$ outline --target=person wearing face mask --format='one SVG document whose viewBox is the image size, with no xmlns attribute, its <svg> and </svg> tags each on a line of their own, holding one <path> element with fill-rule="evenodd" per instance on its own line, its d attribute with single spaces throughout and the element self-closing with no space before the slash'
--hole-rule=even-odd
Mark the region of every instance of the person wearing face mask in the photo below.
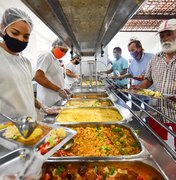
<svg viewBox="0 0 176 180">
<path fill-rule="evenodd" d="M 156 119 L 160 121 L 162 123 L 167 126 L 171 126 L 174 132 L 176 132 L 176 96 L 175 98 L 176 90 L 176 55 L 176 19 L 169 19 L 171 20 L 166 20 L 161 23 L 158 29 L 158 33 L 160 38 L 161 48 L 161 52 L 160 52 L 153 57 L 153 58 L 149 63 L 144 79 L 140 84 L 134 86 L 132 87 L 136 89 L 141 88 L 147 88 L 151 86 L 153 84 L 156 91 L 158 91 L 164 94 L 168 94 L 173 95 L 172 97 L 168 98 L 162 98 L 158 100 L 156 105 L 156 109 L 161 112 L 168 117 L 174 121 L 172 122 L 170 121 L 163 117 L 162 117 L 158 114 L 156 115 Z M 149 124 L 152 129 L 162 138 L 167 141 L 167 131 L 162 127 L 157 122 L 150 118 L 149 120 Z M 176 150 L 176 138 L 174 138 L 174 142 L 175 148 Z"/>
<path fill-rule="evenodd" d="M 78 81 L 80 80 L 80 76 L 78 74 L 78 68 L 77 70 L 79 63 L 80 65 L 80 60 L 81 60 L 80 56 L 77 55 L 76 54 L 66 66 L 66 70 L 65 83 L 65 87 L 66 89 L 70 89 L 72 87 L 73 83 Z"/>
<path fill-rule="evenodd" d="M 66 99 L 68 96 L 69 92 L 65 89 L 64 88 L 64 79 L 63 70 L 60 64 L 59 59 L 60 59 L 65 55 L 68 50 L 67 46 L 61 41 L 62 40 L 56 39 L 52 45 L 52 50 L 49 52 L 39 55 L 37 62 L 35 77 L 35 81 L 38 83 L 37 86 L 37 99 L 47 106 L 60 105 L 62 99 Z"/>
<path fill-rule="evenodd" d="M 144 52 L 142 45 L 140 41 L 135 39 L 132 39 L 128 45 L 128 51 L 129 51 L 131 56 L 132 56 L 131 62 L 128 69 L 128 73 L 123 75 L 123 76 L 118 77 L 121 79 L 126 78 L 133 78 L 132 85 L 136 85 L 140 83 L 144 78 L 144 75 L 147 68 L 148 64 L 154 55 L 155 54 Z M 144 96 L 137 95 L 138 98 L 147 103 L 149 102 L 149 98 Z M 132 100 L 141 107 L 142 103 L 136 99 L 132 97 Z M 133 104 L 132 105 L 132 110 L 137 111 L 141 110 Z M 151 86 L 150 88 L 152 88 Z"/>
<path fill-rule="evenodd" d="M 112 79 L 113 78 L 115 80 L 116 84 L 123 87 L 123 88 L 127 88 L 128 82 L 129 81 L 126 79 L 121 80 L 116 78 L 120 76 L 121 75 L 123 75 L 127 73 L 128 66 L 128 62 L 125 58 L 121 56 L 122 51 L 120 47 L 115 47 L 113 50 L 113 54 L 115 59 L 116 60 L 112 62 L 112 66 L 109 70 L 105 71 L 101 71 L 100 74 L 104 73 L 108 74 L 113 73 Z"/>
<path fill-rule="evenodd" d="M 41 105 L 34 97 L 34 93 L 32 83 L 32 69 L 30 61 L 26 57 L 22 56 L 22 51 L 27 47 L 30 35 L 33 28 L 33 24 L 31 18 L 23 11 L 19 9 L 14 8 L 10 8 L 6 9 L 2 17 L 0 28 L 0 36 L 4 39 L 0 44 L 0 103 L 0 112 L 5 114 L 12 118 L 24 116 L 30 116 L 34 119 L 37 119 L 37 115 L 35 105 L 40 109 Z"/>
</svg>

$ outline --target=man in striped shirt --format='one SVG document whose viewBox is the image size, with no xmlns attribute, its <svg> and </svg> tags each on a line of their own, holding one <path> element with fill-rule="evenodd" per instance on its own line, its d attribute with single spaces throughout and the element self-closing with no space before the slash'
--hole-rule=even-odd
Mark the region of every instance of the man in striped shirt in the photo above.
<svg viewBox="0 0 176 180">
<path fill-rule="evenodd" d="M 151 86 L 153 83 L 155 91 L 159 91 L 163 94 L 168 94 L 175 95 L 176 93 L 176 19 L 171 19 L 169 20 L 163 21 L 159 27 L 158 31 L 160 39 L 162 51 L 159 53 L 155 55 L 155 56 L 150 62 L 148 66 L 147 70 L 145 74 L 145 80 L 143 80 L 141 84 L 132 87 L 135 88 L 147 88 Z M 174 132 L 176 132 L 176 98 L 174 95 L 173 97 L 165 99 L 161 99 L 157 101 L 157 103 L 156 108 L 162 113 L 171 119 L 172 120 L 169 120 L 158 114 L 156 118 L 161 121 L 164 125 L 169 126 L 167 127 L 171 126 Z M 149 122 L 150 127 L 162 138 L 167 141 L 167 131 L 163 128 L 155 121 L 152 119 L 150 119 Z M 175 150 L 176 148 L 176 138 L 174 138 Z"/>
</svg>

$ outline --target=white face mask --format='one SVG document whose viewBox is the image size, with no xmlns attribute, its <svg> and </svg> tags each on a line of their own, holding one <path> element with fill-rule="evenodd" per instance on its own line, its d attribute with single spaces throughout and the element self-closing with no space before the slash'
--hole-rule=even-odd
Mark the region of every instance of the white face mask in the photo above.
<svg viewBox="0 0 176 180">
<path fill-rule="evenodd" d="M 166 53 L 171 53 L 176 51 L 176 39 L 172 40 L 174 41 L 170 41 L 162 42 L 161 45 L 162 51 Z"/>
</svg>

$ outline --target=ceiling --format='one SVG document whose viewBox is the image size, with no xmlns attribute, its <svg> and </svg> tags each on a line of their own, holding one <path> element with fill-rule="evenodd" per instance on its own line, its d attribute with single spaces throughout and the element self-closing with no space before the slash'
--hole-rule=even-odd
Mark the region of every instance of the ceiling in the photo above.
<svg viewBox="0 0 176 180">
<path fill-rule="evenodd" d="M 54 32 L 59 37 L 64 40 L 69 47 L 73 47 L 73 51 L 78 54 L 82 56 L 97 56 L 102 53 L 104 48 L 131 17 L 141 5 L 145 0 L 36 0 L 20 0 L 24 3 Z"/>
<path fill-rule="evenodd" d="M 176 0 L 108 0 L 36 0 L 21 0 L 61 39 L 65 41 L 68 46 L 76 53 L 82 56 L 96 56 L 103 53 L 103 49 L 112 39 L 119 31 L 126 32 L 155 32 L 163 19 L 168 19 L 176 17 Z"/>
<path fill-rule="evenodd" d="M 167 19 L 176 18 L 176 0 L 146 0 L 132 17 L 130 20 L 128 20 L 121 30 L 123 32 L 155 32 L 160 24 L 162 20 Z"/>
</svg>

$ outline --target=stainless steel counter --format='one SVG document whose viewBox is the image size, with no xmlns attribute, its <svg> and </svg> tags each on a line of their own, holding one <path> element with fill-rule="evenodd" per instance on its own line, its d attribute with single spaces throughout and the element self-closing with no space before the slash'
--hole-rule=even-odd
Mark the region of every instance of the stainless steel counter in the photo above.
<svg viewBox="0 0 176 180">
<path fill-rule="evenodd" d="M 118 109 L 122 108 L 121 112 L 123 112 L 126 117 L 128 121 L 125 122 L 128 126 L 133 128 L 135 130 L 139 130 L 139 136 L 143 144 L 146 149 L 151 155 L 152 160 L 158 165 L 160 170 L 164 173 L 167 178 L 165 179 L 174 180 L 176 176 L 176 161 L 170 152 L 164 147 L 159 138 L 155 137 L 142 119 L 138 116 L 136 116 L 134 112 L 132 112 L 130 108 L 113 92 L 111 87 L 105 86 L 107 87 L 100 87 L 92 89 L 88 88 L 87 89 L 85 88 L 79 89 L 79 87 L 74 88 L 74 92 L 78 93 L 79 92 L 86 92 L 86 91 L 90 92 L 94 91 L 101 92 L 105 91 L 108 93 L 109 97 L 114 103 L 114 104 Z M 14 149 L 9 150 L 8 147 L 11 145 L 9 145 L 5 148 L 2 146 L 0 146 L 0 154 L 2 157 L 5 153 L 9 153 L 9 152 Z M 54 118 L 54 117 L 55 116 L 51 117 Z M 125 110 L 124 112 L 122 111 Z"/>
</svg>

